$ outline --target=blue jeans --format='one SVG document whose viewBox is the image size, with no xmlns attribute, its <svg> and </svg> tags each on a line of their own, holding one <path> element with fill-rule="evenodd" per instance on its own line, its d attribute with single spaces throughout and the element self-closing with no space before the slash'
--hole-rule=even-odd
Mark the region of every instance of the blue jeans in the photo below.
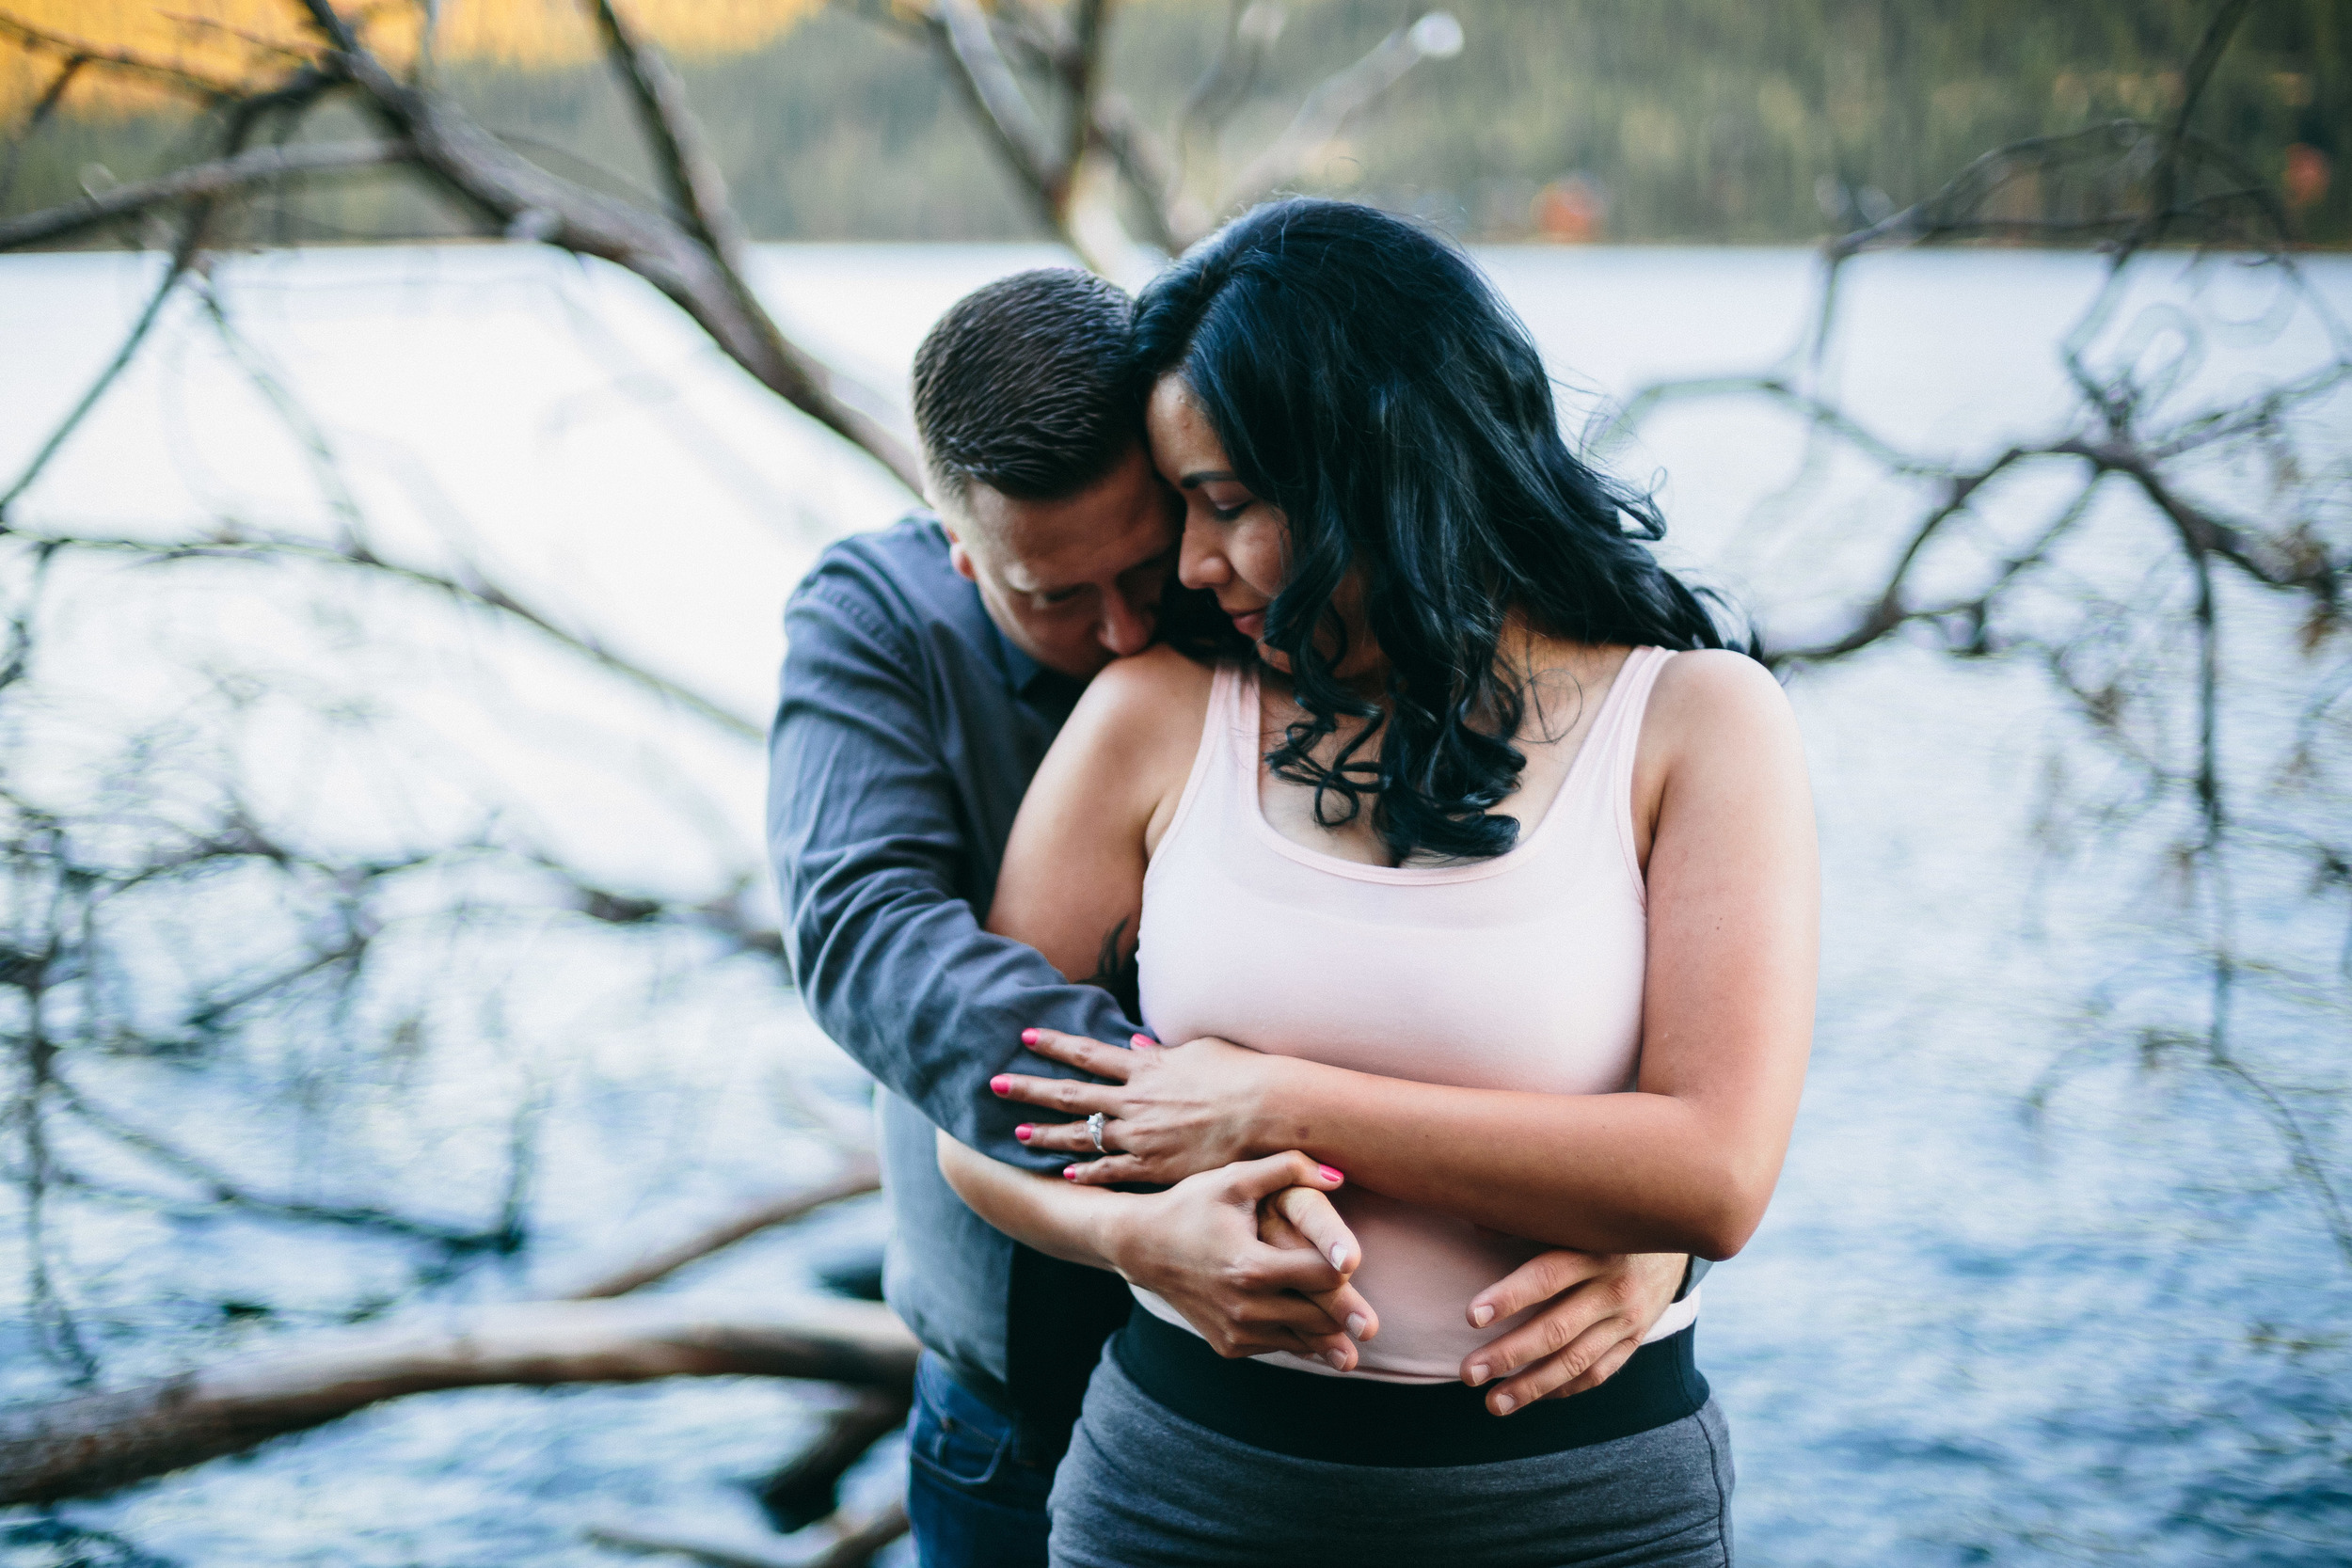
<svg viewBox="0 0 2352 1568">
<path fill-rule="evenodd" d="M 910 1471 L 907 1508 L 921 1568 L 1045 1568 L 1048 1524 L 1045 1504 L 1053 1479 L 1053 1465 L 1022 1458 L 1014 1422 L 961 1386 L 935 1356 L 926 1351 L 918 1363 L 908 1431 Z"/>
</svg>

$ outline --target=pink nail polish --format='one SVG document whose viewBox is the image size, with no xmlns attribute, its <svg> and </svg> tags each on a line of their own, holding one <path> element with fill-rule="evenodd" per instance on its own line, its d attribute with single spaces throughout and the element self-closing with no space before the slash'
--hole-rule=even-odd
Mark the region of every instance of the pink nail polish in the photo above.
<svg viewBox="0 0 2352 1568">
<path fill-rule="evenodd" d="M 990 1085 L 992 1091 L 1000 1096 L 1008 1094 L 1010 1083 L 1010 1076 L 999 1074 L 992 1078 Z"/>
<path fill-rule="evenodd" d="M 1029 1140 L 1034 1131 L 1034 1126 L 1030 1124 L 1023 1124 L 1016 1127 L 1015 1133 L 1017 1139 L 1025 1143 Z"/>
<path fill-rule="evenodd" d="M 1039 1037 L 1039 1031 L 1033 1027 L 1023 1031 L 1020 1037 L 1024 1045 L 1034 1045 Z"/>
<path fill-rule="evenodd" d="M 1065 1180 L 1076 1180 L 1076 1166 L 1073 1164 L 1063 1167 L 1060 1173 Z"/>
<path fill-rule="evenodd" d="M 1345 1179 L 1343 1172 L 1327 1164 L 1319 1164 L 1318 1169 L 1323 1178 L 1332 1182 L 1343 1182 Z"/>
<path fill-rule="evenodd" d="M 1156 1042 L 1146 1036 L 1140 1033 L 1131 1036 L 1131 1045 L 1136 1048 L 1143 1048 L 1147 1049 L 1154 1047 Z"/>
</svg>

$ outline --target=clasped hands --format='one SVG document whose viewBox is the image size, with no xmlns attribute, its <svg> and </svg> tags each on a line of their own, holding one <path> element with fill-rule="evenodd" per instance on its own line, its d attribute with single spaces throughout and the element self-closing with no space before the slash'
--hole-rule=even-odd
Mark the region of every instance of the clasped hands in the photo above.
<svg viewBox="0 0 2352 1568">
<path fill-rule="evenodd" d="M 1377 1311 L 1353 1286 L 1362 1249 L 1328 1198 L 1345 1177 L 1295 1150 L 1269 1153 L 1253 1119 L 1282 1060 L 1212 1037 L 1168 1048 L 1136 1035 L 1132 1050 L 1041 1028 L 1023 1034 L 1028 1049 L 1104 1082 L 1004 1074 L 990 1085 L 1002 1098 L 1082 1117 L 1104 1115 L 1104 1153 L 1084 1121 L 1024 1125 L 1017 1133 L 1029 1148 L 1082 1156 L 1061 1173 L 1081 1185 L 1166 1187 L 1104 1248 L 1126 1277 L 1167 1299 L 1227 1357 L 1289 1350 L 1352 1370 L 1359 1343 L 1378 1334 Z M 1480 1328 L 1533 1307 L 1526 1321 L 1464 1357 L 1462 1381 L 1490 1387 L 1486 1403 L 1496 1415 L 1598 1386 L 1626 1362 L 1679 1285 L 1685 1260 L 1679 1254 L 1603 1255 L 1556 1248 L 1540 1253 L 1465 1304 L 1466 1321 Z"/>
</svg>

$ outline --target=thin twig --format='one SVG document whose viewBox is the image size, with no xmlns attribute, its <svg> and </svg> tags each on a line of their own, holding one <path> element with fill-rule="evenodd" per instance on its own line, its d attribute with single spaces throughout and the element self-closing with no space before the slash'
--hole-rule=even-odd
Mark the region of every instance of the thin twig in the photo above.
<svg viewBox="0 0 2352 1568">
<path fill-rule="evenodd" d="M 53 243 L 163 205 L 234 193 L 255 185 L 321 175 L 340 174 L 409 163 L 416 158 L 416 149 L 403 140 L 320 143 L 254 149 L 226 159 L 184 168 L 153 179 L 117 186 L 67 205 L 0 221 L 0 251 Z"/>
</svg>

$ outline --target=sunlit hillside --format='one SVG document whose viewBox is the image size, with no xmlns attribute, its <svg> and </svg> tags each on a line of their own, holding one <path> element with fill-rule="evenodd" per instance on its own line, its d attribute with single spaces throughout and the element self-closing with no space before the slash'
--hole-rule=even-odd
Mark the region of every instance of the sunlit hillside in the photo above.
<svg viewBox="0 0 2352 1568">
<path fill-rule="evenodd" d="M 308 20 L 297 0 L 0 0 L 0 113 L 13 114 L 39 98 L 75 55 L 129 55 L 219 86 L 249 82 L 286 63 L 288 51 L 306 41 Z M 431 47 L 440 60 L 527 67 L 556 67 L 580 63 L 595 52 L 592 18 L 579 0 L 442 0 Z M 823 4 L 825 0 L 629 0 L 626 11 L 672 50 L 690 56 L 759 48 Z M 84 69 L 70 87 L 74 109 L 145 110 L 175 91 L 158 77 Z M 389 58 L 410 61 L 423 38 L 423 4 L 345 5 L 345 12 L 363 19 L 369 41 Z"/>
</svg>

